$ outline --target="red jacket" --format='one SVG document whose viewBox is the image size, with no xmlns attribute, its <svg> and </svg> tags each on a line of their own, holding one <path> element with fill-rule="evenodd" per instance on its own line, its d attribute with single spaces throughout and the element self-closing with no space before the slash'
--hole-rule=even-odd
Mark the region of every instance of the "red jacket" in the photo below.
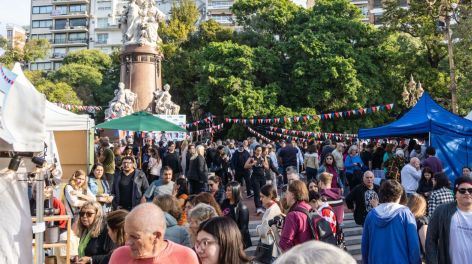
<svg viewBox="0 0 472 264">
<path fill-rule="evenodd" d="M 295 246 L 310 240 L 312 240 L 312 236 L 307 218 L 307 215 L 302 212 L 294 211 L 290 211 L 287 215 L 282 230 L 279 243 L 280 247 L 284 252 Z M 299 207 L 303 208 L 309 211 L 311 210 L 311 206 L 307 202 L 302 201 L 297 203 L 292 206 L 292 208 Z"/>
<path fill-rule="evenodd" d="M 59 209 L 59 215 L 66 215 L 66 211 L 65 207 L 62 202 L 58 199 L 57 198 L 53 198 L 53 208 L 55 209 Z M 59 227 L 62 229 L 66 229 L 67 225 L 67 221 L 65 220 L 61 221 L 59 221 Z"/>
</svg>

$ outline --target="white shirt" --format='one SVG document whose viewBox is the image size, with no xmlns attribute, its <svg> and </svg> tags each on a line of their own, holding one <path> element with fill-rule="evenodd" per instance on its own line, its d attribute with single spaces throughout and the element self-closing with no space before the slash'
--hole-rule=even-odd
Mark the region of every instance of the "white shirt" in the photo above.
<svg viewBox="0 0 472 264">
<path fill-rule="evenodd" d="M 336 163 L 336 167 L 340 170 L 342 170 L 344 169 L 343 154 L 341 153 L 336 149 L 334 150 L 333 150 L 332 154 L 334 158 Z"/>
<path fill-rule="evenodd" d="M 451 260 L 453 264 L 467 264 L 471 263 L 472 257 L 472 251 L 470 247 L 472 244 L 472 212 L 464 212 L 458 209 L 456 213 L 452 216 L 450 228 L 449 245 L 449 253 Z"/>
<path fill-rule="evenodd" d="M 401 173 L 401 182 L 407 193 L 415 193 L 418 188 L 420 177 L 421 179 L 421 170 L 417 170 L 416 168 L 409 164 L 407 164 L 402 168 Z"/>
</svg>

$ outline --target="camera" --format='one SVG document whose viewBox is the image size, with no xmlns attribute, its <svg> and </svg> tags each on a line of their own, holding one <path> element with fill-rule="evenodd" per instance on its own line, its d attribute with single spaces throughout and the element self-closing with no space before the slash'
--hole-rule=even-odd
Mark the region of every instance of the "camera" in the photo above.
<svg viewBox="0 0 472 264">
<path fill-rule="evenodd" d="M 275 225 L 278 229 L 282 229 L 282 228 L 284 224 L 285 216 L 281 215 L 277 215 L 272 219 L 268 221 L 268 225 L 271 226 Z"/>
</svg>

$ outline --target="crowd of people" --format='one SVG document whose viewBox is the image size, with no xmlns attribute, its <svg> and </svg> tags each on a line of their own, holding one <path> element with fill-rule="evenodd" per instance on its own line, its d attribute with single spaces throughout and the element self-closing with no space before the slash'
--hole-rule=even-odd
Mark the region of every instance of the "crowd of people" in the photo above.
<svg viewBox="0 0 472 264">
<path fill-rule="evenodd" d="M 96 161 L 89 174 L 79 170 L 72 175 L 53 204 L 59 213 L 70 215 L 76 224 L 75 232 L 76 240 L 71 250 L 75 263 L 180 263 L 184 262 L 209 264 L 228 263 L 307 263 L 316 256 L 325 263 L 356 263 L 345 250 L 343 228 L 345 206 L 353 211 L 355 223 L 363 226 L 362 245 L 362 258 L 364 263 L 421 263 L 422 259 L 429 263 L 468 263 L 472 254 L 467 245 L 472 243 L 472 178 L 470 168 L 465 166 L 452 185 L 433 149 L 412 139 L 408 144 L 402 143 L 373 142 L 360 144 L 327 140 L 320 145 L 306 142 L 299 144 L 293 140 L 265 143 L 252 138 L 238 142 L 234 140 L 194 143 L 157 142 L 149 135 L 144 139 L 142 148 L 130 137 L 113 144 L 107 137 L 96 138 Z M 261 224 L 255 228 L 260 240 L 253 246 L 249 229 L 250 215 L 262 217 Z M 246 256 L 245 249 L 257 245 L 255 257 Z M 46 199 L 52 198 L 49 190 Z"/>
</svg>

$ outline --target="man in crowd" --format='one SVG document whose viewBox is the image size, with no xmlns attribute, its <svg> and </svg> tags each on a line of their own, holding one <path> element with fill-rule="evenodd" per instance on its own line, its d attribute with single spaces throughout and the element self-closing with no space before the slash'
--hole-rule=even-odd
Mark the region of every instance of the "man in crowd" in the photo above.
<svg viewBox="0 0 472 264">
<path fill-rule="evenodd" d="M 426 151 L 427 158 L 423 161 L 422 166 L 425 167 L 429 167 L 432 169 L 433 173 L 433 175 L 439 172 L 442 172 L 443 170 L 442 162 L 434 155 L 436 155 L 436 151 L 435 148 L 430 146 L 430 147 L 427 148 Z"/>
<path fill-rule="evenodd" d="M 347 187 L 346 179 L 345 175 L 344 164 L 343 159 L 344 161 L 344 157 L 343 155 L 345 147 L 344 144 L 345 143 L 339 142 L 336 144 L 336 148 L 332 151 L 332 154 L 336 163 L 336 166 L 339 171 L 339 177 L 341 180 L 343 184 L 343 185 Z"/>
<path fill-rule="evenodd" d="M 426 263 L 430 264 L 435 263 L 448 264 L 452 263 L 457 264 L 463 264 L 470 263 L 472 259 L 472 252 L 471 248 L 472 242 L 472 177 L 463 176 L 455 180 L 454 192 L 456 198 L 456 202 L 449 203 L 441 205 L 435 209 L 428 227 L 426 242 Z"/>
<path fill-rule="evenodd" d="M 394 180 L 386 180 L 380 188 L 379 195 L 381 204 L 369 212 L 364 225 L 362 237 L 362 257 L 363 263 L 369 264 L 370 263 L 421 263 L 420 250 L 415 218 L 409 208 L 400 204 L 400 200 L 404 191 L 400 183 Z"/>
<path fill-rule="evenodd" d="M 99 159 L 99 162 L 103 164 L 104 168 L 104 175 L 105 180 L 107 180 L 110 186 L 112 186 L 114 174 L 115 172 L 115 157 L 113 151 L 110 147 L 109 139 L 107 138 L 102 140 Z"/>
<path fill-rule="evenodd" d="M 283 170 L 284 180 L 283 178 L 284 184 L 288 184 L 286 169 L 291 166 L 297 168 L 298 164 L 297 160 L 298 150 L 298 149 L 294 147 L 291 143 L 291 140 L 287 140 L 286 145 L 286 146 L 280 149 L 279 156 L 279 165 L 283 166 Z"/>
<path fill-rule="evenodd" d="M 347 207 L 354 211 L 354 219 L 357 224 L 362 226 L 369 211 L 370 211 L 377 206 L 379 201 L 378 194 L 379 190 L 379 186 L 374 184 L 374 174 L 370 171 L 366 171 L 363 176 L 363 184 L 358 185 L 347 195 L 346 200 Z"/>
<path fill-rule="evenodd" d="M 324 161 L 324 159 L 327 154 L 332 153 L 335 149 L 336 148 L 332 145 L 332 141 L 329 139 L 328 139 L 323 142 L 324 146 L 322 147 L 322 151 L 320 159 L 320 161 Z"/>
<path fill-rule="evenodd" d="M 367 169 L 372 170 L 372 165 L 373 155 L 374 145 L 372 142 L 368 144 L 364 143 L 363 142 L 363 147 L 362 151 L 360 155 L 363 162 L 369 168 Z"/>
<path fill-rule="evenodd" d="M 401 171 L 401 182 L 403 186 L 408 197 L 415 193 L 418 188 L 419 182 L 421 178 L 420 160 L 418 158 L 414 157 L 415 158 L 411 158 L 409 164 L 406 164 Z"/>
<path fill-rule="evenodd" d="M 119 173 L 115 174 L 114 185 L 113 183 L 112 194 L 114 197 L 112 204 L 114 209 L 124 209 L 129 211 L 140 203 L 146 202 L 144 195 L 143 195 L 149 186 L 145 173 L 140 170 L 136 169 L 135 158 L 126 156 L 127 157 L 123 157 L 122 164 L 122 169 Z"/>
<path fill-rule="evenodd" d="M 172 169 L 167 166 L 163 168 L 162 175 L 159 179 L 152 182 L 149 187 L 146 191 L 144 195 L 146 197 L 147 201 L 152 201 L 154 197 L 161 195 L 172 195 L 175 183 L 172 180 L 172 174 L 173 176 Z"/>
<path fill-rule="evenodd" d="M 127 238 L 126 245 L 116 249 L 113 253 L 110 259 L 110 264 L 116 264 L 127 263 L 132 264 L 136 263 L 163 264 L 176 264 L 184 262 L 187 264 L 198 264 L 199 260 L 195 252 L 191 249 L 168 240 L 164 240 L 166 225 L 165 217 L 163 211 L 157 206 L 152 203 L 146 203 L 135 207 L 126 217 L 124 227 Z"/>
<path fill-rule="evenodd" d="M 172 179 L 174 179 L 174 180 L 182 173 L 182 169 L 178 153 L 176 153 L 175 148 L 175 144 L 173 141 L 169 141 L 167 147 L 167 151 L 164 156 L 162 166 L 163 168 L 167 166 L 171 168 L 173 173 Z"/>
<path fill-rule="evenodd" d="M 245 149 L 245 147 L 244 143 L 243 143 L 239 145 L 238 149 L 234 154 L 231 160 L 231 166 L 235 180 L 237 180 L 242 186 L 243 184 L 243 180 L 244 178 L 244 183 L 246 186 L 247 198 L 252 197 L 254 194 L 252 190 L 250 179 L 250 172 L 249 170 L 244 168 L 246 162 L 249 158 L 250 156 L 249 152 Z"/>
</svg>

